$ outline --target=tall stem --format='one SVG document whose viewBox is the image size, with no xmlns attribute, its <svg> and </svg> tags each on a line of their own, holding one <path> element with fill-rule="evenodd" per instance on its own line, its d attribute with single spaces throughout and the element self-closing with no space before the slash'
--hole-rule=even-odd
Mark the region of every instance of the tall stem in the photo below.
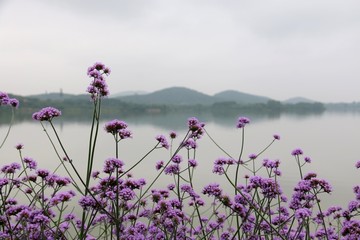
<svg viewBox="0 0 360 240">
<path fill-rule="evenodd" d="M 14 120 L 14 114 L 15 116 L 14 108 L 12 108 L 12 114 L 10 123 L 8 129 L 4 138 L 1 144 L 0 145 L 0 149 L 2 148 L 6 141 L 10 133 Z"/>
</svg>

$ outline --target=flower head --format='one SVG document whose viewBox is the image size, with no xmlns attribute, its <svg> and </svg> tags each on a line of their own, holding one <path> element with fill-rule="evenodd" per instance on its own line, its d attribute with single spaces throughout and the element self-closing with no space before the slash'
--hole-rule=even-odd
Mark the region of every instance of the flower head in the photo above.
<svg viewBox="0 0 360 240">
<path fill-rule="evenodd" d="M 98 97 L 102 97 L 110 95 L 109 94 L 109 92 L 108 87 L 105 80 L 104 75 L 109 75 L 112 71 L 102 63 L 98 62 L 95 63 L 95 64 L 89 67 L 87 71 L 87 75 L 91 78 L 93 78 L 92 82 L 90 84 L 87 89 L 87 92 L 91 94 L 91 98 L 94 100 Z"/>
<path fill-rule="evenodd" d="M 106 123 L 104 128 L 106 132 L 110 133 L 114 135 L 116 135 L 119 131 L 127 128 L 128 126 L 126 122 L 116 119 L 115 119 Z"/>
<path fill-rule="evenodd" d="M 239 128 L 244 128 L 245 126 L 246 125 L 250 123 L 250 120 L 248 118 L 244 117 L 240 117 L 237 122 L 236 127 Z"/>
<path fill-rule="evenodd" d="M 204 133 L 204 129 L 205 123 L 201 122 L 196 118 L 194 117 L 192 117 L 188 119 L 188 125 L 189 129 L 191 132 L 191 137 L 194 138 L 201 138 L 201 137 Z"/>
<path fill-rule="evenodd" d="M 356 162 L 355 166 L 358 170 L 360 168 L 360 160 Z"/>
<path fill-rule="evenodd" d="M 50 121 L 55 117 L 61 116 L 61 111 L 55 108 L 51 107 L 46 107 L 35 113 L 32 116 L 33 119 L 39 121 Z"/>
<path fill-rule="evenodd" d="M 19 143 L 15 145 L 15 148 L 18 150 L 20 150 L 24 148 L 24 145 L 21 143 Z"/>
<path fill-rule="evenodd" d="M 1 92 L 0 93 L 0 106 L 3 105 L 8 105 L 13 107 L 16 108 L 19 106 L 19 101 L 15 98 L 10 98 L 7 93 Z"/>
<path fill-rule="evenodd" d="M 166 148 L 164 149 L 169 149 L 169 145 L 167 141 L 165 136 L 163 135 L 158 135 L 157 137 L 156 135 L 156 140 L 162 145 L 160 146 Z"/>
<path fill-rule="evenodd" d="M 273 136 L 275 140 L 280 140 L 280 135 L 276 134 L 273 135 Z"/>
<path fill-rule="evenodd" d="M 177 133 L 175 131 L 171 131 L 169 134 L 169 135 L 171 139 L 175 139 L 177 137 Z"/>
<path fill-rule="evenodd" d="M 304 154 L 303 153 L 303 151 L 299 148 L 297 148 L 293 150 L 291 154 L 291 155 L 296 156 Z"/>
</svg>

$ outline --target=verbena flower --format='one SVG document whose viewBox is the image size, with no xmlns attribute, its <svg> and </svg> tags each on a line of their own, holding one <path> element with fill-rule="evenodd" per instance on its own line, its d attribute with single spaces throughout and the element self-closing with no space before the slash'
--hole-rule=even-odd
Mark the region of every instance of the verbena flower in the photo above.
<svg viewBox="0 0 360 240">
<path fill-rule="evenodd" d="M 214 184 L 210 184 L 204 187 L 202 191 L 203 194 L 211 196 L 218 197 L 222 194 L 222 190 L 219 185 L 218 183 L 212 183 Z"/>
<path fill-rule="evenodd" d="M 188 126 L 191 133 L 191 138 L 197 139 L 201 138 L 201 137 L 204 133 L 204 129 L 205 123 L 201 122 L 196 118 L 194 117 L 192 117 L 188 119 Z"/>
<path fill-rule="evenodd" d="M 173 156 L 174 157 L 170 160 L 173 162 L 178 164 L 182 162 L 182 158 L 181 155 L 177 155 Z"/>
<path fill-rule="evenodd" d="M 291 155 L 296 156 L 304 154 L 303 153 L 302 149 L 298 148 L 294 149 L 291 153 Z"/>
<path fill-rule="evenodd" d="M 55 117 L 61 116 L 61 111 L 55 108 L 51 107 L 46 107 L 35 113 L 32 116 L 33 119 L 39 121 L 50 121 Z"/>
<path fill-rule="evenodd" d="M 195 168 L 198 164 L 196 160 L 194 159 L 189 159 L 188 161 L 188 165 L 191 167 Z"/>
<path fill-rule="evenodd" d="M 32 158 L 28 157 L 24 157 L 23 160 L 25 164 L 26 162 L 27 167 L 30 169 L 36 169 L 37 165 L 36 160 L 35 162 Z"/>
<path fill-rule="evenodd" d="M 121 168 L 124 166 L 124 162 L 122 160 L 114 158 L 109 158 L 105 160 L 105 162 L 103 170 L 104 173 L 108 173 L 109 174 L 115 172 L 116 169 L 119 173 L 122 173 L 123 169 Z"/>
<path fill-rule="evenodd" d="M 1 92 L 0 93 L 0 106 L 3 105 L 8 105 L 13 107 L 16 108 L 19 106 L 19 101 L 15 98 L 10 98 L 7 93 Z"/>
<path fill-rule="evenodd" d="M 355 166 L 358 170 L 360 168 L 360 160 L 356 162 Z"/>
<path fill-rule="evenodd" d="M 240 128 L 244 128 L 248 123 L 249 125 L 250 121 L 248 118 L 244 117 L 240 117 L 237 122 L 236 127 L 242 129 Z"/>
<path fill-rule="evenodd" d="M 24 145 L 20 143 L 19 143 L 15 145 L 15 148 L 18 150 L 20 150 L 24 148 Z"/>
<path fill-rule="evenodd" d="M 163 135 L 158 135 L 157 137 L 156 135 L 156 140 L 160 143 L 161 147 L 164 147 L 165 149 L 169 149 L 169 145 L 167 141 L 165 136 Z"/>
<path fill-rule="evenodd" d="M 175 139 L 177 137 L 177 133 L 175 131 L 171 131 L 169 134 L 169 135 L 171 139 Z"/>
<path fill-rule="evenodd" d="M 104 97 L 109 95 L 109 92 L 107 84 L 105 80 L 104 75 L 109 75 L 112 71 L 102 63 L 98 62 L 95 63 L 95 64 L 88 68 L 87 73 L 87 74 L 92 80 L 90 84 L 87 89 L 87 92 L 91 94 L 91 98 L 94 100 L 98 97 Z"/>
<path fill-rule="evenodd" d="M 104 128 L 106 132 L 111 133 L 113 135 L 114 135 L 118 134 L 120 130 L 123 130 L 127 128 L 128 126 L 129 125 L 125 122 L 117 119 L 115 119 L 106 123 Z"/>
</svg>

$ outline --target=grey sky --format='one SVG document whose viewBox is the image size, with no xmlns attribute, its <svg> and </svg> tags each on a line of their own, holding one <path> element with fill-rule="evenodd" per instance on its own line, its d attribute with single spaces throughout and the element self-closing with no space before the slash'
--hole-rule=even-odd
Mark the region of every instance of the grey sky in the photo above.
<svg viewBox="0 0 360 240">
<path fill-rule="evenodd" d="M 360 1 L 356 0 L 247 0 L 109 0 L 105 1 L 91 0 L 0 0 L 0 91 L 25 95 L 63 90 L 69 93 L 84 93 L 88 83 L 86 68 L 96 61 L 102 61 L 113 70 L 108 80 L 111 93 L 134 90 L 153 91 L 172 86 L 184 86 L 209 94 L 231 89 L 281 100 L 296 96 L 301 96 L 324 102 L 350 101 L 360 101 Z"/>
</svg>

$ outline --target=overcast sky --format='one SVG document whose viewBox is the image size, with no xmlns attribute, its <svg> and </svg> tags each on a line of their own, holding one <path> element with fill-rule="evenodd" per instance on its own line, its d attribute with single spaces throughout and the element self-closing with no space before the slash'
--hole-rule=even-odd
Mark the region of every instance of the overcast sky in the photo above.
<svg viewBox="0 0 360 240">
<path fill-rule="evenodd" d="M 67 93 L 83 94 L 88 84 L 86 68 L 97 60 L 103 62 L 113 70 L 107 81 L 112 93 L 140 90 L 149 92 L 173 86 L 188 87 L 204 93 L 211 94 L 230 89 L 280 100 L 300 96 L 324 102 L 345 102 L 360 101 L 360 0 L 354 0 L 207 0 L 0 0 L 0 91 L 24 95 L 48 92 L 57 92 L 61 89 Z"/>
</svg>

